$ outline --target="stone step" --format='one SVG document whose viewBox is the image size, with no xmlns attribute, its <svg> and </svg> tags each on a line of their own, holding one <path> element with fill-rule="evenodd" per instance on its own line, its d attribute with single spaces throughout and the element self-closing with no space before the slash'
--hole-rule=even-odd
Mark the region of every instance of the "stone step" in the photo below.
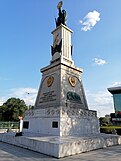
<svg viewBox="0 0 121 161">
<path fill-rule="evenodd" d="M 121 144 L 121 136 L 109 134 L 96 134 L 81 136 L 67 136 L 63 137 L 57 136 L 39 136 L 33 135 L 33 136 L 29 134 L 25 134 L 22 136 L 15 137 L 15 133 L 0 133 L 0 141 L 4 142 L 18 146 L 32 150 L 38 152 L 48 155 L 58 158 L 61 158 L 67 156 L 78 154 L 89 151 L 107 147 L 110 146 L 117 145 Z"/>
</svg>

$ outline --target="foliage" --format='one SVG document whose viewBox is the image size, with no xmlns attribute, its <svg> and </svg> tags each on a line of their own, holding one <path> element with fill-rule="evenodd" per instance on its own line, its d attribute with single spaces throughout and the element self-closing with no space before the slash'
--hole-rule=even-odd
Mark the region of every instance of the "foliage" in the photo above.
<svg viewBox="0 0 121 161">
<path fill-rule="evenodd" d="M 115 128 L 110 128 L 112 127 L 105 126 L 105 129 L 104 127 L 102 128 L 101 126 L 100 131 L 101 133 L 114 134 L 116 134 L 117 133 Z"/>
<path fill-rule="evenodd" d="M 100 128 L 104 129 L 104 128 L 117 129 L 121 129 L 121 126 L 101 126 Z"/>
<path fill-rule="evenodd" d="M 107 126 L 111 125 L 110 118 L 102 117 L 99 118 L 100 126 Z"/>
<path fill-rule="evenodd" d="M 99 118 L 100 124 L 100 132 L 103 133 L 112 134 L 116 134 L 116 130 L 115 129 L 112 125 L 111 120 L 110 122 L 110 118 L 105 117 L 101 117 Z"/>
<path fill-rule="evenodd" d="M 18 98 L 12 98 L 8 99 L 1 107 L 0 105 L 0 120 L 3 121 L 18 121 L 18 116 L 24 116 L 25 111 L 28 109 L 28 108 L 23 100 L 21 100 Z"/>
<path fill-rule="evenodd" d="M 110 126 L 101 126 L 100 129 L 101 134 L 102 133 L 115 134 L 121 135 L 121 126 L 118 126 L 114 125 L 116 126 L 112 126 L 108 125 Z"/>
</svg>

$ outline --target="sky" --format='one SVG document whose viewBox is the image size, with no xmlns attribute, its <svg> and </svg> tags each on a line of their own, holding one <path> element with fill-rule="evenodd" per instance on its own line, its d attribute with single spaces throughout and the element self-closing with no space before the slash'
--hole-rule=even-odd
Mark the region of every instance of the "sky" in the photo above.
<svg viewBox="0 0 121 161">
<path fill-rule="evenodd" d="M 40 69 L 50 64 L 51 56 L 51 46 L 53 42 L 51 33 L 56 27 L 55 20 L 58 16 L 57 3 L 58 5 L 59 0 L 0 0 L 0 105 L 2 105 L 8 98 L 15 97 L 23 99 L 27 105 L 34 105 L 41 78 Z M 99 117 L 109 114 L 114 111 L 112 95 L 108 92 L 107 88 L 115 86 L 121 86 L 121 17 L 121 0 L 63 0 L 63 7 L 67 12 L 67 25 L 73 32 L 72 38 L 73 50 L 73 59 L 76 66 L 83 69 L 83 73 L 82 78 L 89 109 L 96 110 Z"/>
</svg>

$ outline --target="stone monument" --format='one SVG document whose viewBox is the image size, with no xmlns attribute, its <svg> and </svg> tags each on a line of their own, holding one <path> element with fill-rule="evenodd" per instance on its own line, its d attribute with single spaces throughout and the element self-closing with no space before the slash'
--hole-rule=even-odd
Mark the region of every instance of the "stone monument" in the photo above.
<svg viewBox="0 0 121 161">
<path fill-rule="evenodd" d="M 38 134 L 51 135 L 61 136 L 76 135 L 81 136 L 79 135 L 98 133 L 99 131 L 97 115 L 96 111 L 89 110 L 86 99 L 82 79 L 82 74 L 83 70 L 75 66 L 72 57 L 73 52 L 72 49 L 72 44 L 71 39 L 73 31 L 66 26 L 66 11 L 62 9 L 62 0 L 57 7 L 59 11 L 59 16 L 56 21 L 56 28 L 52 31 L 53 39 L 53 43 L 51 47 L 52 60 L 51 60 L 49 65 L 41 69 L 42 77 L 38 93 L 35 104 L 34 109 L 27 111 L 24 119 L 23 132 L 38 133 Z"/>
<path fill-rule="evenodd" d="M 51 49 L 52 58 L 49 65 L 41 69 L 42 77 L 35 104 L 34 108 L 30 110 L 26 111 L 25 118 L 24 117 L 22 136 L 18 136 L 16 137 L 14 133 L 0 133 L 0 141 L 7 142 L 7 143 L 22 147 L 42 153 L 59 158 L 65 157 L 66 156 L 78 154 L 84 152 L 109 146 L 121 144 L 121 137 L 117 135 L 101 134 L 99 133 L 99 129 L 97 115 L 96 111 L 89 110 L 88 107 L 84 91 L 82 80 L 82 69 L 75 66 L 72 57 L 72 45 L 71 41 L 72 31 L 66 25 L 66 11 L 62 9 L 62 1 L 57 5 L 59 12 L 59 16 L 56 20 L 56 27 L 52 33 L 53 37 L 53 41 Z"/>
</svg>

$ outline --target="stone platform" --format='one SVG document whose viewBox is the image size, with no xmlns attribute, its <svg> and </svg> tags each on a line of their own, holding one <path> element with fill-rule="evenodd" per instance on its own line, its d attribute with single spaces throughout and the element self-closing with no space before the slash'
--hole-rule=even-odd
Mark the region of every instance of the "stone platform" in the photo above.
<svg viewBox="0 0 121 161">
<path fill-rule="evenodd" d="M 15 133 L 0 133 L 0 141 L 4 142 L 18 146 L 28 149 L 38 152 L 48 155 L 58 158 L 60 158 L 73 155 L 78 154 L 89 151 L 107 147 L 110 146 L 117 145 L 121 144 L 121 136 L 108 134 L 95 134 L 88 136 L 89 135 L 77 137 L 75 136 L 68 136 L 64 137 L 56 136 L 40 136 L 28 134 L 24 134 L 24 136 L 21 136 L 15 137 Z"/>
</svg>

